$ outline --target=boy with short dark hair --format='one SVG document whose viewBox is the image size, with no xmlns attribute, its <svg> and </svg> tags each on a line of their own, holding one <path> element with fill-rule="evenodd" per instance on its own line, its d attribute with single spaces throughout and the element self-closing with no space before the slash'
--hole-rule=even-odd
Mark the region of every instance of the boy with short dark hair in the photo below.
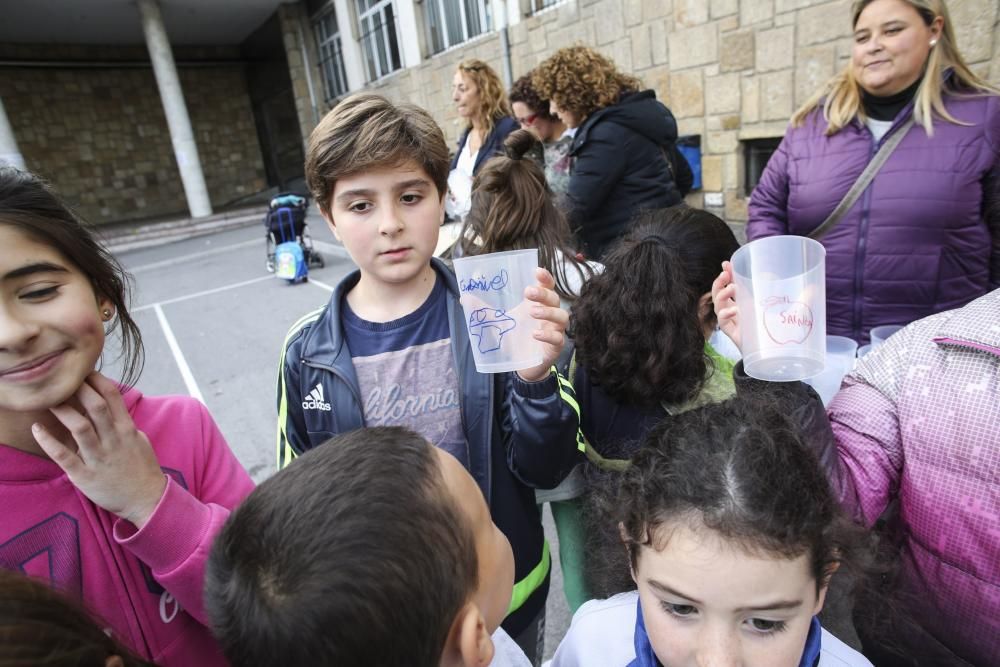
<svg viewBox="0 0 1000 667">
<path fill-rule="evenodd" d="M 533 336 L 542 343 L 544 363 L 516 373 L 480 374 L 475 368 L 457 282 L 449 266 L 432 257 L 443 219 L 449 160 L 443 134 L 426 111 L 411 105 L 396 105 L 374 94 L 357 94 L 340 103 L 319 124 L 310 138 L 306 164 L 306 177 L 324 218 L 360 269 L 340 282 L 327 306 L 300 319 L 289 332 L 282 355 L 278 389 L 278 468 L 332 436 L 366 426 L 403 425 L 414 429 L 433 444 L 454 456 L 474 477 L 495 521 L 513 545 L 517 580 L 509 614 L 503 626 L 535 659 L 551 563 L 532 489 L 554 487 L 577 462 L 578 409 L 570 387 L 551 367 L 561 351 L 567 319 L 547 271 L 538 270 L 538 284 L 525 291 L 533 317 L 542 323 Z"/>
<path fill-rule="evenodd" d="M 261 484 L 231 515 L 213 547 L 206 573 L 205 599 L 212 626 L 228 659 L 237 667 L 284 665 L 410 665 L 418 667 L 527 666 L 527 658 L 498 626 L 507 609 L 513 585 L 513 555 L 505 537 L 490 520 L 489 511 L 474 481 L 456 460 L 415 433 L 397 426 L 356 430 L 337 437 Z"/>
</svg>

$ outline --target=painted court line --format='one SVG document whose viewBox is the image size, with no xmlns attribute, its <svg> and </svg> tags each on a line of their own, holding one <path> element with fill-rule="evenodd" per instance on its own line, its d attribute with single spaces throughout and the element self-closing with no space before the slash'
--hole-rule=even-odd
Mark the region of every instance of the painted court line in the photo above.
<svg viewBox="0 0 1000 667">
<path fill-rule="evenodd" d="M 329 292 L 334 292 L 334 287 L 310 277 L 308 280 L 308 284 L 310 284 L 325 290 Z"/>
<path fill-rule="evenodd" d="M 188 254 L 173 259 L 154 262 L 129 269 L 129 273 L 137 273 L 154 269 L 174 266 L 181 262 L 224 253 L 233 250 L 256 245 L 264 246 L 264 239 L 254 239 L 230 245 Z"/>
<path fill-rule="evenodd" d="M 156 314 L 170 349 L 187 388 L 189 394 L 204 404 L 204 399 L 169 324 L 161 307 L 160 304 L 154 304 L 153 308 Z"/>
<path fill-rule="evenodd" d="M 196 298 L 237 288 L 256 283 L 275 279 L 273 275 L 267 275 L 260 277 L 194 293 L 141 306 L 130 310 L 133 313 L 155 308 L 164 305 L 168 305 Z"/>
</svg>

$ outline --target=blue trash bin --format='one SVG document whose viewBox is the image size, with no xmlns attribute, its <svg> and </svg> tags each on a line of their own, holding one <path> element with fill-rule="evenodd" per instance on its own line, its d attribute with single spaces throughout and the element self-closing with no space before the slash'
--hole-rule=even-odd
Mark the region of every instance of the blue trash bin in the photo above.
<svg viewBox="0 0 1000 667">
<path fill-rule="evenodd" d="M 700 190 L 702 186 L 701 147 L 701 139 L 700 135 L 685 135 L 678 138 L 677 145 L 678 150 L 688 163 L 691 169 L 693 176 L 693 180 L 692 191 Z"/>
</svg>

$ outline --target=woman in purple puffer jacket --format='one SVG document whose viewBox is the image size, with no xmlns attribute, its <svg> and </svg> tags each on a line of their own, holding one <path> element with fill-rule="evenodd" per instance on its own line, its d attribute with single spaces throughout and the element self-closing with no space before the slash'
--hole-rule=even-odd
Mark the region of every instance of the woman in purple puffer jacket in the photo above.
<svg viewBox="0 0 1000 667">
<path fill-rule="evenodd" d="M 861 197 L 821 240 L 826 249 L 828 332 L 867 342 L 870 328 L 885 324 L 902 324 L 963 305 L 1000 285 L 1000 218 L 985 216 L 986 196 L 1000 175 L 1000 91 L 971 72 L 958 50 L 944 0 L 862 0 L 853 4 L 854 45 L 851 63 L 798 112 L 751 197 L 747 233 L 749 239 L 785 234 L 808 235 L 832 212 L 886 139 L 913 117 L 915 122 Z"/>
</svg>

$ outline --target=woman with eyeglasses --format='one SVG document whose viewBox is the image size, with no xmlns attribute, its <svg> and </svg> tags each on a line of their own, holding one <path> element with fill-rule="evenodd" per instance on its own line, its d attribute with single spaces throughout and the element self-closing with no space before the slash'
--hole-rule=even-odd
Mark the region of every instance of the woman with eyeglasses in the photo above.
<svg viewBox="0 0 1000 667">
<path fill-rule="evenodd" d="M 568 188 L 570 175 L 570 161 L 569 153 L 575 131 L 569 130 L 564 122 L 550 111 L 550 101 L 542 99 L 531 83 L 532 72 L 528 72 L 514 83 L 508 95 L 515 118 L 522 129 L 530 131 L 540 140 L 544 153 L 544 173 L 549 187 L 556 196 L 557 205 L 561 208 Z"/>
<path fill-rule="evenodd" d="M 518 128 L 517 122 L 511 117 L 509 104 L 502 84 L 496 72 L 486 63 L 476 58 L 460 62 L 453 77 L 452 98 L 460 118 L 467 123 L 458 143 L 458 150 L 453 159 L 448 180 L 448 193 L 446 201 L 446 212 L 450 219 L 463 221 L 470 209 L 473 178 L 489 157 L 502 153 L 504 141 L 509 134 Z"/>
</svg>

